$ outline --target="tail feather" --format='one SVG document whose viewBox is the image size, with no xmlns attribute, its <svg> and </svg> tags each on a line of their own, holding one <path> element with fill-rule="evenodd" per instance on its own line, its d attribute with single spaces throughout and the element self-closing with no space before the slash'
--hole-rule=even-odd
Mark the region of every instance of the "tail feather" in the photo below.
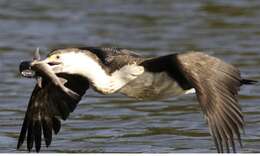
<svg viewBox="0 0 260 156">
<path fill-rule="evenodd" d="M 241 80 L 241 84 L 252 85 L 257 83 L 258 81 L 255 80 L 243 79 Z"/>
</svg>

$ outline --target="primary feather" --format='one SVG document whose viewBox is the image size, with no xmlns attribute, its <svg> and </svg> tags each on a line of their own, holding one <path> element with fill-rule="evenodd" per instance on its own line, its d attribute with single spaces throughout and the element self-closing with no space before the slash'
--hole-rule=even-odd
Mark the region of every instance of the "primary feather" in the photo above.
<svg viewBox="0 0 260 156">
<path fill-rule="evenodd" d="M 19 138 L 18 140 L 17 149 L 22 145 L 27 135 L 27 148 L 29 152 L 33 147 L 33 143 L 35 146 L 36 152 L 39 152 L 41 147 L 41 139 L 43 135 L 45 142 L 47 148 L 51 144 L 53 131 L 56 135 L 59 132 L 61 124 L 59 119 L 66 120 L 71 112 L 76 108 L 77 104 L 81 99 L 76 100 L 65 93 L 58 87 L 48 81 L 44 77 L 43 80 L 41 89 L 37 84 L 32 93 L 25 116 Z M 82 97 L 85 93 L 88 88 L 88 82 L 76 75 L 72 75 L 60 74 L 59 76 L 61 81 L 63 82 L 65 86 L 72 90 Z"/>
</svg>

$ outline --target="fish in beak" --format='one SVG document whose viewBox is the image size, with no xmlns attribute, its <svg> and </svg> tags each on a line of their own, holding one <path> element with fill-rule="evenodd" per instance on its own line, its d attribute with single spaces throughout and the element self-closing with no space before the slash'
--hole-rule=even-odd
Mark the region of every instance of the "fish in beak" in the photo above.
<svg viewBox="0 0 260 156">
<path fill-rule="evenodd" d="M 28 78 L 36 78 L 37 83 L 40 88 L 42 87 L 42 78 L 47 79 L 52 82 L 55 86 L 59 87 L 61 90 L 74 99 L 79 99 L 80 97 L 79 95 L 70 89 L 64 86 L 64 83 L 61 82 L 59 77 L 54 73 L 56 72 L 52 70 L 58 68 L 52 68 L 52 66 L 58 65 L 61 63 L 59 62 L 46 62 L 46 60 L 40 60 L 40 57 L 39 50 L 36 50 L 34 58 L 32 61 L 24 61 L 20 63 L 19 69 L 22 76 Z"/>
</svg>

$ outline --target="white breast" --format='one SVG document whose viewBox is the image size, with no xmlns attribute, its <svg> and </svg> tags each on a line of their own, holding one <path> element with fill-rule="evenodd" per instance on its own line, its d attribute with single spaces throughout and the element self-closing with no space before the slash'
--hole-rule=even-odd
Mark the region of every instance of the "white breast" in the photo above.
<svg viewBox="0 0 260 156">
<path fill-rule="evenodd" d="M 196 93 L 196 91 L 193 87 L 192 89 L 186 90 L 185 94 L 191 94 Z"/>
</svg>

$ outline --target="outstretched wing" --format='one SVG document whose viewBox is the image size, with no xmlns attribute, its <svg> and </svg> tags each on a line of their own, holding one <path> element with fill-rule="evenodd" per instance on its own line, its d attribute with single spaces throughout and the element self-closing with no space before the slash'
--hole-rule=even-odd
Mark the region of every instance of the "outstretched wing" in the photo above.
<svg viewBox="0 0 260 156">
<path fill-rule="evenodd" d="M 27 148 L 29 152 L 33 147 L 34 142 L 36 151 L 39 152 L 41 147 L 42 136 L 44 137 L 45 143 L 47 147 L 51 144 L 52 138 L 52 130 L 56 134 L 59 132 L 61 124 L 59 119 L 66 120 L 71 112 L 76 108 L 77 104 L 81 99 L 76 100 L 70 97 L 65 93 L 61 91 L 62 90 L 49 82 L 45 79 L 43 79 L 42 88 L 41 88 L 36 85 L 32 93 L 25 116 L 17 145 L 18 150 L 22 144 L 27 136 Z M 75 75 L 60 74 L 58 75 L 66 87 L 72 90 L 78 94 L 79 94 L 81 98 L 89 87 L 89 82 L 79 76 Z"/>
<path fill-rule="evenodd" d="M 240 130 L 243 130 L 244 122 L 242 113 L 237 98 L 239 87 L 243 84 L 243 80 L 241 79 L 239 70 L 233 66 L 223 62 L 221 60 L 202 53 L 196 52 L 191 52 L 177 55 L 177 63 L 180 69 L 191 84 L 195 88 L 198 100 L 209 126 L 210 132 L 213 137 L 215 144 L 217 148 L 218 152 L 224 152 L 223 148 L 225 145 L 228 153 L 231 145 L 233 152 L 236 152 L 234 138 L 236 137 L 241 146 Z"/>
</svg>

